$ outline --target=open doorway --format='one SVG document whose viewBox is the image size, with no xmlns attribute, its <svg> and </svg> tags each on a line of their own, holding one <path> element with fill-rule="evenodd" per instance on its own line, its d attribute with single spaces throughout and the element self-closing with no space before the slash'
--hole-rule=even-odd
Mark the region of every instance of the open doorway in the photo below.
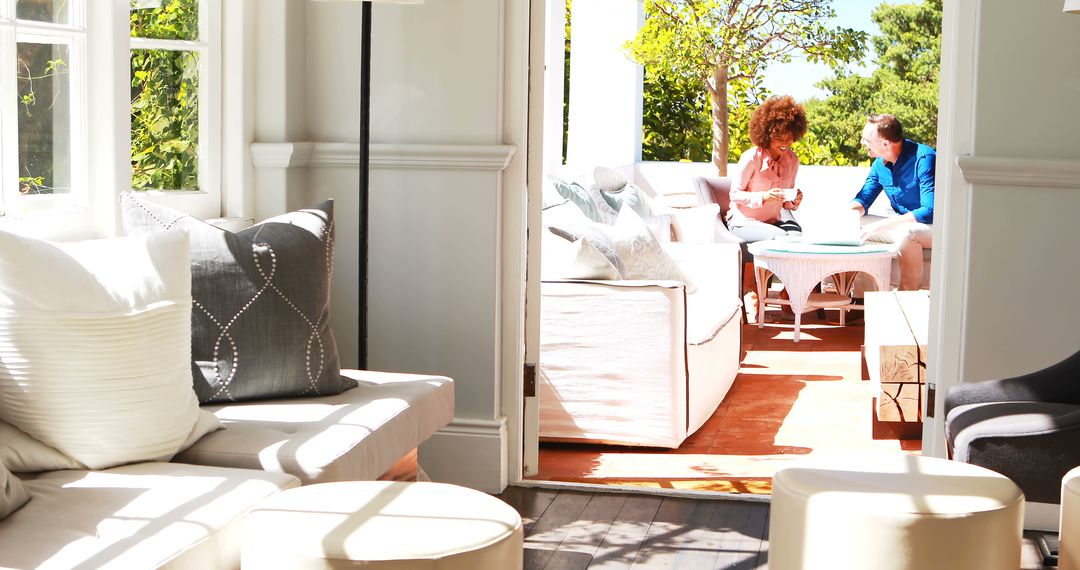
<svg viewBox="0 0 1080 570">
<path fill-rule="evenodd" d="M 800 344 L 792 343 L 792 326 L 782 318 L 770 319 L 759 329 L 753 315 L 737 327 L 740 336 L 735 376 L 715 409 L 672 450 L 664 451 L 657 447 L 556 442 L 557 436 L 540 444 L 538 479 L 725 491 L 743 493 L 767 492 L 770 473 L 791 457 L 823 450 L 856 452 L 881 449 L 920 450 L 921 440 L 873 439 L 870 426 L 871 394 L 863 379 L 861 348 L 864 336 L 864 325 L 838 326 L 836 312 L 805 314 Z M 689 210 L 699 205 L 690 181 L 698 174 L 716 174 L 711 164 L 636 160 L 619 162 L 610 145 L 593 154 L 592 166 L 607 166 L 670 207 Z M 809 177 L 801 186 L 834 190 L 827 199 L 806 202 L 810 208 L 828 209 L 851 198 L 866 177 L 867 166 L 819 166 L 802 168 Z M 624 144 L 633 137 L 613 136 L 609 130 L 578 146 L 598 148 L 604 139 Z M 605 34 L 614 32 L 612 3 L 605 9 Z M 575 169 L 596 175 L 579 161 L 560 171 L 573 178 Z M 641 151 L 641 110 L 636 123 L 631 120 L 628 132 L 637 134 Z M 543 385 L 545 354 L 540 348 L 540 400 L 545 397 Z M 698 402 L 688 389 L 683 394 L 687 411 Z M 563 146 L 561 135 L 557 148 L 546 131 L 545 153 Z M 637 387 L 624 383 L 618 389 L 632 392 Z M 541 313 L 547 300 L 541 292 Z M 588 339 L 589 331 L 584 329 L 579 336 Z M 689 357 L 684 357 L 683 368 L 687 368 Z M 857 142 L 857 126 L 851 137 Z M 777 311 L 769 307 L 767 318 Z M 567 152 L 574 145 L 567 140 Z M 579 9 L 587 0 L 578 0 Z M 683 423 L 696 423 L 681 417 Z"/>
</svg>

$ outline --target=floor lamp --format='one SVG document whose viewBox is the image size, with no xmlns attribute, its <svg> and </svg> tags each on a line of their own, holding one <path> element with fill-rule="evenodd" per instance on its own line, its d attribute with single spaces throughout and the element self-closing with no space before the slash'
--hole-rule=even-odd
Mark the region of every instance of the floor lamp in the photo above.
<svg viewBox="0 0 1080 570">
<path fill-rule="evenodd" d="M 358 358 L 357 369 L 367 369 L 367 355 L 366 351 L 367 329 L 368 233 L 370 130 L 370 74 L 371 52 L 371 3 L 404 4 L 422 4 L 424 0 L 311 0 L 315 2 L 344 2 L 361 4 L 361 16 L 360 105 L 359 162 L 359 186 L 358 201 L 359 205 L 358 226 Z"/>
</svg>

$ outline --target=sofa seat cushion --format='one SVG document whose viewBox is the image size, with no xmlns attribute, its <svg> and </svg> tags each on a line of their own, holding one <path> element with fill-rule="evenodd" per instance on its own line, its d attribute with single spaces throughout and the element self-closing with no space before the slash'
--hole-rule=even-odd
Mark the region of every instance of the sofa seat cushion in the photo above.
<svg viewBox="0 0 1080 570">
<path fill-rule="evenodd" d="M 351 370 L 342 370 L 342 374 L 356 381 L 359 386 L 336 395 L 313 398 L 286 399 L 204 406 L 219 418 L 226 428 L 203 438 L 173 459 L 179 462 L 254 469 L 288 473 L 299 477 L 304 484 L 353 480 L 375 480 L 400 458 L 452 420 L 454 413 L 453 381 L 447 377 Z"/>
<path fill-rule="evenodd" d="M 155 568 L 166 565 L 172 568 L 227 568 L 239 566 L 241 518 L 258 502 L 282 490 L 299 485 L 296 478 L 283 474 L 156 462 L 149 462 L 98 471 L 73 470 L 46 472 L 22 477 L 32 499 L 21 509 L 0 523 L 0 568 Z"/>
<path fill-rule="evenodd" d="M 687 345 L 699 345 L 708 342 L 715 337 L 732 316 L 739 312 L 742 305 L 738 295 L 739 281 L 738 246 L 733 244 L 699 243 L 668 243 L 665 248 L 683 271 L 699 286 L 687 295 Z"/>
</svg>

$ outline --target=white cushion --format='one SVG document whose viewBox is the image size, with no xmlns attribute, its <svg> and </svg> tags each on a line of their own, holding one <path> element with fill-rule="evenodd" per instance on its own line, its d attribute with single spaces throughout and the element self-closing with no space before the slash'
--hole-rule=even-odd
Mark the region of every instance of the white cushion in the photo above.
<svg viewBox="0 0 1080 570">
<path fill-rule="evenodd" d="M 0 521 L 16 511 L 24 505 L 30 498 L 28 493 L 20 480 L 16 477 L 0 462 Z"/>
<path fill-rule="evenodd" d="M 191 380 L 191 285 L 187 233 L 175 230 L 154 235 L 67 243 L 52 243 L 0 232 L 0 394 L 0 419 L 84 466 L 95 469 L 171 456 L 189 441 L 202 434 L 192 431 L 217 429 L 216 421 L 198 422 L 200 413 Z M 20 466 L 26 470 L 55 468 L 49 464 Z M 33 457 L 38 453 L 9 450 L 4 453 Z M 21 441 L 12 437 L 5 444 Z"/>
<path fill-rule="evenodd" d="M 32 500 L 2 523 L 0 530 L 0 567 L 49 569 L 90 568 L 142 569 L 166 566 L 171 569 L 239 568 L 241 522 L 244 514 L 264 498 L 299 484 L 294 477 L 281 474 L 177 464 L 149 462 L 101 471 L 57 471 L 24 478 Z"/>
<path fill-rule="evenodd" d="M 588 240 L 580 239 L 575 242 L 570 242 L 545 230 L 541 235 L 541 276 L 542 280 L 579 279 L 612 280 L 621 278 L 617 268 Z"/>
<path fill-rule="evenodd" d="M 249 514 L 244 524 L 242 564 L 244 568 L 362 568 L 374 570 L 424 569 L 429 570 L 521 570 L 523 563 L 523 531 L 521 517 L 510 505 L 485 493 L 460 486 L 436 483 L 366 482 L 340 482 L 302 487 L 271 496 Z"/>
<path fill-rule="evenodd" d="M 884 570 L 917 570 L 929 568 L 947 568 L 951 570 L 1013 570 L 1019 568 L 1024 496 L 1018 487 L 1005 476 L 978 466 L 944 459 L 897 453 L 859 454 L 811 457 L 775 472 L 769 522 L 770 551 L 768 560 L 771 568 L 872 568 Z"/>
<path fill-rule="evenodd" d="M 368 480 L 378 478 L 399 459 L 452 420 L 454 412 L 453 381 L 446 377 L 350 370 L 342 370 L 342 374 L 356 380 L 359 386 L 336 395 L 312 398 L 284 399 L 207 406 L 228 428 L 206 436 L 174 459 L 187 463 L 256 469 L 288 473 L 297 476 L 306 484 L 331 481 Z"/>
<path fill-rule="evenodd" d="M 693 292 L 696 288 L 689 278 L 683 273 L 655 238 L 641 217 L 630 206 L 623 206 L 615 223 L 612 237 L 618 254 L 627 267 L 626 279 L 671 280 L 683 282 L 688 292 Z"/>
</svg>

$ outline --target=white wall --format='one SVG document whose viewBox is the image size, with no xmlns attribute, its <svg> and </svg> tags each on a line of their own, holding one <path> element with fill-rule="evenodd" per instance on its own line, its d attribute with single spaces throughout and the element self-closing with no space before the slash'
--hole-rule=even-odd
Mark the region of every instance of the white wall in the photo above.
<svg viewBox="0 0 1080 570">
<path fill-rule="evenodd" d="M 970 246 L 962 370 L 963 380 L 978 380 L 1025 372 L 1046 366 L 1080 349 L 1080 302 L 1070 293 L 1080 281 L 1080 264 L 1071 235 L 1080 206 L 1080 150 L 1076 138 L 1080 115 L 1080 17 L 1063 14 L 1059 0 L 1040 0 L 1032 3 L 980 1 L 974 109 L 973 151 L 974 157 L 1012 159 L 1013 177 L 1006 173 L 971 186 L 969 240 Z M 1067 160 L 1059 180 L 1022 180 L 1024 171 L 1045 176 L 1052 167 L 1041 162 L 1049 159 Z M 978 174 L 978 167 L 964 169 L 967 177 Z M 1073 176 L 1066 175 L 1070 160 Z"/>
<path fill-rule="evenodd" d="M 938 385 L 937 407 L 924 435 L 924 453 L 944 456 L 944 437 L 940 427 L 944 390 L 954 383 L 992 379 L 1035 370 L 1058 361 L 1080 348 L 1080 304 L 1069 293 L 1080 274 L 1069 240 L 1071 212 L 1080 206 L 1080 150 L 1073 135 L 1080 124 L 1080 17 L 1063 14 L 1060 0 L 1017 3 L 986 0 L 946 0 L 938 158 L 938 184 L 932 288 L 929 381 Z"/>
<path fill-rule="evenodd" d="M 501 385 L 520 379 L 523 327 L 521 313 L 524 277 L 524 162 L 514 156 L 525 137 L 525 48 L 518 38 L 527 36 L 527 4 L 516 0 L 456 0 L 411 6 L 373 5 L 368 324 L 368 368 L 379 370 L 447 375 L 455 380 L 457 406 L 454 421 L 421 448 L 421 462 L 433 479 L 464 484 L 495 493 L 506 485 L 509 447 Z M 356 364 L 357 186 L 360 4 L 277 0 L 305 10 L 300 25 L 286 20 L 287 31 L 277 32 L 280 15 L 261 17 L 273 34 L 304 34 L 302 74 L 288 78 L 305 87 L 298 93 L 281 85 L 263 91 L 264 107 L 291 110 L 297 102 L 304 111 L 303 133 L 267 129 L 276 139 L 261 147 L 262 165 L 256 173 L 274 182 L 260 202 L 280 210 L 290 199 L 309 203 L 329 197 L 336 198 L 337 234 L 332 323 L 345 366 Z M 281 49 L 267 46 L 271 59 L 292 58 Z M 272 126 L 282 122 L 264 113 L 259 115 Z"/>
</svg>

